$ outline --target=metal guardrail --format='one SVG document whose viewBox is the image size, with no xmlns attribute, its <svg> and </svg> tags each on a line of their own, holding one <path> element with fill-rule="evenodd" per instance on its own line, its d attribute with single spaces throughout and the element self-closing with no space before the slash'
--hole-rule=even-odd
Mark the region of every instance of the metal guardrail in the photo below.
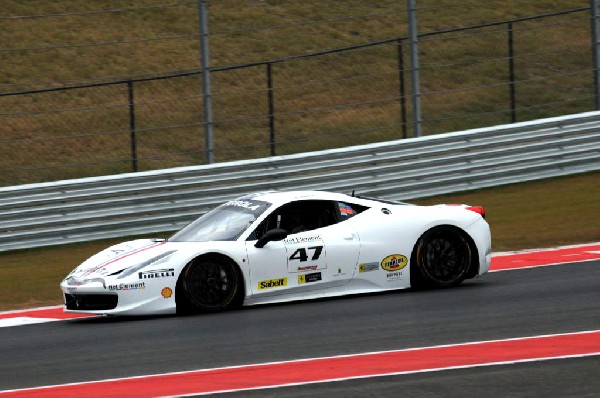
<svg viewBox="0 0 600 398">
<path fill-rule="evenodd" d="M 208 165 L 0 188 L 0 251 L 28 248 L 124 236 L 156 233 L 178 229 L 221 202 L 252 192 L 272 189 L 289 190 L 311 189 L 347 192 L 355 191 L 364 195 L 404 200 L 590 171 L 600 170 L 600 111 L 501 126 L 308 153 Z"/>
</svg>

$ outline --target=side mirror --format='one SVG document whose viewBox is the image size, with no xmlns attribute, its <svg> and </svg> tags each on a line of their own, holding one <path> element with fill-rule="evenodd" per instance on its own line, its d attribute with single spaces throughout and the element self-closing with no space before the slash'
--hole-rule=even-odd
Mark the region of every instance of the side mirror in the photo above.
<svg viewBox="0 0 600 398">
<path fill-rule="evenodd" d="M 268 242 L 273 241 L 280 241 L 284 239 L 288 236 L 288 231 L 281 229 L 273 229 L 268 231 L 259 239 L 257 241 L 254 246 L 257 248 L 263 248 Z"/>
</svg>

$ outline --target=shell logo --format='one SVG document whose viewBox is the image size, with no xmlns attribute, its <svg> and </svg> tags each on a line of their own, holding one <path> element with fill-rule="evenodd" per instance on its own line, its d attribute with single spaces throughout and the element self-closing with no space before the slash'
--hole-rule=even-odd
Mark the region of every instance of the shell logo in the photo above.
<svg viewBox="0 0 600 398">
<path fill-rule="evenodd" d="M 165 299 L 172 297 L 173 291 L 171 288 L 167 287 L 166 287 L 161 290 L 161 294 Z"/>
<path fill-rule="evenodd" d="M 398 254 L 393 254 L 395 255 L 390 255 L 383 259 L 381 263 L 381 267 L 385 270 L 390 272 L 395 271 L 401 270 L 407 265 L 408 261 L 406 256 Z"/>
</svg>

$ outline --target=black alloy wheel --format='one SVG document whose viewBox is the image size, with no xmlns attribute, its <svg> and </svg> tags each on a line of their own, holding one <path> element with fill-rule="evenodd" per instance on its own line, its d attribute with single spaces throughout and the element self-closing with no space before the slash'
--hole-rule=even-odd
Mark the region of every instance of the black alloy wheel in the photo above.
<svg viewBox="0 0 600 398">
<path fill-rule="evenodd" d="M 242 289 L 242 278 L 239 270 L 236 264 L 229 259 L 211 256 L 198 258 L 188 265 L 184 270 L 181 277 L 181 289 L 187 302 L 193 309 L 205 312 L 221 310 L 234 307 L 241 303 Z"/>
<path fill-rule="evenodd" d="M 428 231 L 420 238 L 414 250 L 411 263 L 413 263 L 411 283 L 416 287 L 446 287 L 459 285 L 465 278 L 471 266 L 472 258 L 471 246 L 465 237 L 463 232 L 455 228 L 449 227 L 439 227 Z"/>
</svg>

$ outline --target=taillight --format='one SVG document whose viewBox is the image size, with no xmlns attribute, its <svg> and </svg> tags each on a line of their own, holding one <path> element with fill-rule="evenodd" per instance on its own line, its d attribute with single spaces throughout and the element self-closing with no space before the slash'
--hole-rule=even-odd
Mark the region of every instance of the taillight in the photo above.
<svg viewBox="0 0 600 398">
<path fill-rule="evenodd" d="M 467 206 L 466 209 L 474 212 L 480 214 L 484 219 L 485 217 L 485 211 L 483 207 L 481 206 Z"/>
</svg>

